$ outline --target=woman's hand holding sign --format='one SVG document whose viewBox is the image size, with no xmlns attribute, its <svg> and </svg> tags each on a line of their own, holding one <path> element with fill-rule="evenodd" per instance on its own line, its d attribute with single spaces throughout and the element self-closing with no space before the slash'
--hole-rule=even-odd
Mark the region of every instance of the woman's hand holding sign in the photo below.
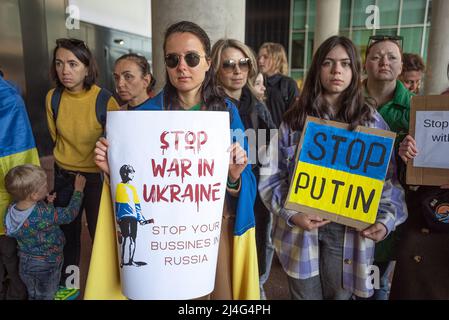
<svg viewBox="0 0 449 320">
<path fill-rule="evenodd" d="M 384 224 L 378 222 L 363 230 L 361 233 L 362 236 L 372 240 L 376 242 L 383 240 L 387 234 L 387 230 Z"/>
<path fill-rule="evenodd" d="M 417 156 L 418 152 L 417 145 L 416 147 L 416 142 L 412 136 L 409 135 L 408 134 L 400 144 L 399 147 L 399 155 L 404 162 L 407 163 L 407 161 L 412 159 Z"/>
<path fill-rule="evenodd" d="M 107 155 L 107 152 L 109 144 L 106 138 L 101 137 L 96 143 L 96 147 L 94 151 L 95 153 L 95 162 L 98 167 L 104 172 L 109 175 L 109 167 Z"/>
<path fill-rule="evenodd" d="M 307 231 L 311 231 L 315 229 L 323 226 L 331 222 L 330 220 L 326 220 L 317 215 L 311 214 L 301 213 L 297 213 L 299 214 L 296 214 L 290 218 L 291 223 L 295 224 L 296 226 Z"/>
<path fill-rule="evenodd" d="M 230 152 L 230 161 L 228 173 L 228 191 L 233 195 L 237 195 L 240 190 L 240 184 L 239 180 L 241 174 L 245 168 L 248 162 L 248 158 L 245 150 L 241 146 L 238 142 L 234 142 L 227 151 Z M 229 182 L 232 184 L 238 183 L 238 187 L 231 190 L 229 186 Z"/>
</svg>

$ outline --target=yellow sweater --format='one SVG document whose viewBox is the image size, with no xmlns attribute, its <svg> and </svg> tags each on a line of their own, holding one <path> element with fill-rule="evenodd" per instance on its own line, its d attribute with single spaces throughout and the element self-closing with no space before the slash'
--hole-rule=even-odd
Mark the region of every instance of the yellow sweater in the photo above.
<svg viewBox="0 0 449 320">
<path fill-rule="evenodd" d="M 90 90 L 77 93 L 72 93 L 67 90 L 63 91 L 58 111 L 56 123 L 55 123 L 51 106 L 51 99 L 54 89 L 50 90 L 46 97 L 46 106 L 48 127 L 55 146 L 53 152 L 57 164 L 61 167 L 67 170 L 86 172 L 98 172 L 101 170 L 95 165 L 94 158 L 94 151 L 96 142 L 102 134 L 103 129 L 97 119 L 95 107 L 97 96 L 101 90 L 98 86 L 93 85 Z M 107 106 L 107 111 L 120 110 L 119 106 L 115 99 L 111 96 Z"/>
</svg>

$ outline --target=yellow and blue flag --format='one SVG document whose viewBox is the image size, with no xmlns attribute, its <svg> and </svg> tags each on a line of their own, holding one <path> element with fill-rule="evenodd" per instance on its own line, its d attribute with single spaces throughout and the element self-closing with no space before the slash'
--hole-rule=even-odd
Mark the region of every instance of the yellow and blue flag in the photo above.
<svg viewBox="0 0 449 320">
<path fill-rule="evenodd" d="M 13 87 L 0 76 L 0 172 L 0 235 L 5 234 L 4 225 L 4 215 L 7 207 L 11 199 L 4 186 L 4 177 L 9 170 L 16 166 L 29 163 L 39 165 L 39 158 L 24 101 L 14 87 Z"/>
</svg>

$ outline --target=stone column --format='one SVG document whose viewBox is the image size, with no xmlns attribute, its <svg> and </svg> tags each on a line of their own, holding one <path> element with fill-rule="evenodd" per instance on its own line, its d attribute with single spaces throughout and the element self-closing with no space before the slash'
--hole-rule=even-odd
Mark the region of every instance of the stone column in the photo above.
<svg viewBox="0 0 449 320">
<path fill-rule="evenodd" d="M 163 57 L 163 51 L 164 33 L 168 26 L 176 22 L 184 20 L 195 22 L 205 30 L 211 39 L 211 44 L 223 37 L 232 38 L 245 42 L 245 16 L 246 0 L 196 0 L 151 0 L 152 37 L 152 54 L 153 72 L 157 82 L 156 91 L 162 88 L 165 83 L 166 78 L 165 67 Z"/>
<path fill-rule="evenodd" d="M 449 83 L 447 73 L 447 68 L 449 61 L 449 36 L 448 38 L 449 24 L 449 1 L 445 0 L 432 0 L 432 13 L 428 49 L 425 80 L 424 92 L 426 95 L 433 94 L 439 94 L 449 87 Z"/>
<path fill-rule="evenodd" d="M 340 14 L 341 0 L 317 0 L 316 5 L 315 34 L 314 32 L 314 53 L 322 43 L 330 36 L 337 35 L 339 31 Z"/>
</svg>

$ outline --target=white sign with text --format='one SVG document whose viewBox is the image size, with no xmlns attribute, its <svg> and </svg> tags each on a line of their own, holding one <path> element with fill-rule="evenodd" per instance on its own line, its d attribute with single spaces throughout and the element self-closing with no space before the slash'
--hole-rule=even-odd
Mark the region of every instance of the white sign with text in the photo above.
<svg viewBox="0 0 449 320">
<path fill-rule="evenodd" d="M 415 158 L 413 164 L 414 167 L 424 167 L 449 169 L 449 111 L 416 111 L 416 123 L 415 138 L 418 150 L 418 154 Z"/>
<path fill-rule="evenodd" d="M 122 289 L 123 294 L 131 299 L 191 299 L 207 295 L 213 291 L 214 285 L 222 216 L 229 162 L 228 149 L 230 145 L 229 114 L 225 112 L 187 111 L 121 111 L 108 113 L 107 138 L 109 142 L 108 157 L 110 166 L 111 190 L 115 213 Z"/>
</svg>

